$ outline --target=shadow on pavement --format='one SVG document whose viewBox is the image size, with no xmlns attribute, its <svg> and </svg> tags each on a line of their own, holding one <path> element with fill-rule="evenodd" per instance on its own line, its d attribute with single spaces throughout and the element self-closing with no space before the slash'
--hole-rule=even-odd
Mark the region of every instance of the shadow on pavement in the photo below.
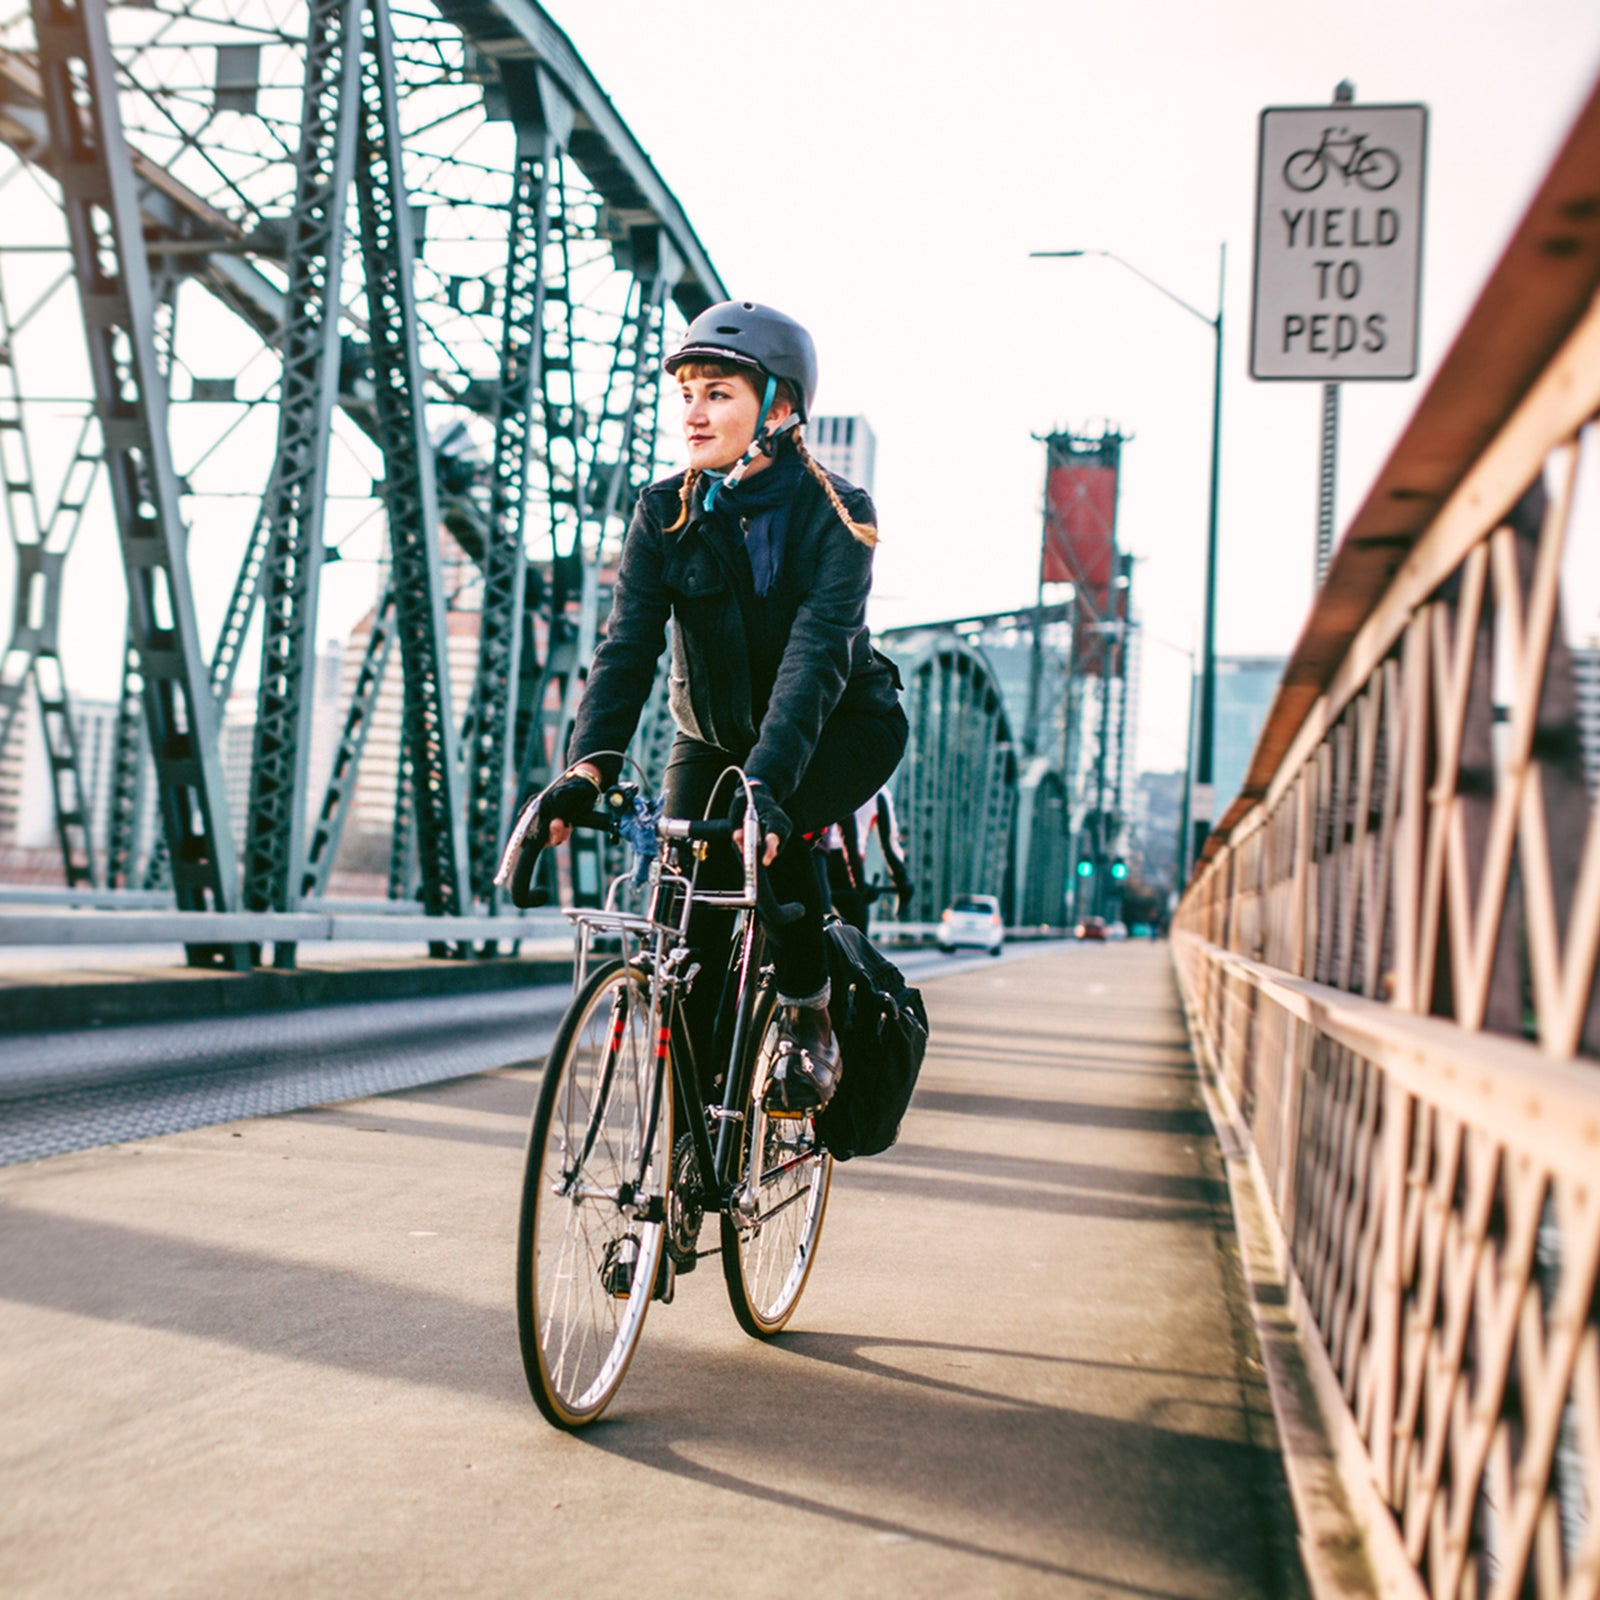
<svg viewBox="0 0 1600 1600">
<path fill-rule="evenodd" d="M 836 1166 L 836 1181 L 849 1182 L 865 1170 L 892 1172 L 904 1166 L 920 1166 L 948 1170 L 957 1159 L 961 1173 L 1025 1184 L 1053 1184 L 1065 1187 L 1099 1189 L 1142 1197 L 1218 1206 L 1226 1204 L 1228 1194 L 1223 1180 L 1182 1173 L 1145 1170 L 1036 1157 L 1009 1155 L 967 1148 L 955 1153 L 944 1147 L 920 1145 L 901 1140 L 869 1169 L 859 1162 Z"/>
<path fill-rule="evenodd" d="M 68 1217 L 24 1206 L 0 1205 L 0 1293 L 6 1300 L 131 1327 L 228 1343 L 246 1351 L 500 1400 L 526 1399 L 511 1294 L 493 1308 L 363 1273 L 202 1242 L 126 1225 Z"/>
<path fill-rule="evenodd" d="M 373 1096 L 369 1102 L 371 1109 L 363 1112 L 351 1112 L 336 1108 L 312 1108 L 302 1112 L 286 1113 L 274 1120 L 310 1122 L 320 1126 L 334 1125 L 400 1137 L 413 1137 L 520 1150 L 528 1142 L 524 1127 L 493 1128 L 408 1117 L 383 1118 L 382 1102 L 392 1096 Z"/>
<path fill-rule="evenodd" d="M 1209 1227 L 1215 1222 L 1210 1204 L 1159 1197 L 1139 1198 L 1087 1194 L 1076 1189 L 1043 1187 L 1040 1183 L 974 1181 L 965 1175 L 971 1168 L 965 1161 L 960 1171 L 948 1177 L 887 1163 L 880 1166 L 852 1165 L 846 1178 L 850 1187 L 878 1191 L 900 1197 L 1014 1209 L 1026 1213 L 1087 1217 L 1135 1222 L 1194 1223 Z"/>
<path fill-rule="evenodd" d="M 612 1416 L 580 1436 L 580 1441 L 614 1456 L 752 1502 L 810 1511 L 826 1521 L 1095 1587 L 1094 1592 L 1153 1597 L 1281 1593 L 1246 1484 L 1277 1469 L 1272 1451 L 1139 1420 L 1127 1420 L 906 1371 L 862 1352 L 877 1346 L 993 1360 L 992 1354 L 924 1342 L 814 1334 L 784 1336 L 772 1350 L 772 1372 L 752 1384 L 748 1363 L 720 1350 L 701 1350 L 635 1374 Z M 1173 1587 L 1157 1587 L 1119 1575 L 1123 1548 L 1130 1553 L 1124 1571 L 1163 1565 L 1185 1577 Z M 818 1381 L 816 1366 L 849 1370 L 862 1381 Z M 827 1486 L 809 1494 L 779 1486 L 795 1482 Z"/>
<path fill-rule="evenodd" d="M 1192 1138 L 1210 1138 L 1212 1129 L 1205 1111 L 1189 1107 L 1159 1108 L 1053 1100 L 918 1087 L 913 1109 L 979 1117 L 988 1117 L 1169 1134 Z"/>
</svg>

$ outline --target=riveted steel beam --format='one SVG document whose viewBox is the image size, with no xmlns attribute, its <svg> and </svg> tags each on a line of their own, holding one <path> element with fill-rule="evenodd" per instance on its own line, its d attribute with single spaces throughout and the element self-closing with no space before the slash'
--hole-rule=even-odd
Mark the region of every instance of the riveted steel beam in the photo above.
<svg viewBox="0 0 1600 1600">
<path fill-rule="evenodd" d="M 457 737 L 450 697 L 433 453 L 426 423 L 413 277 L 414 254 L 398 120 L 398 91 L 387 0 L 369 0 L 357 149 L 363 181 L 357 186 L 379 438 L 385 461 L 383 492 L 389 526 L 396 619 L 404 677 L 404 713 L 412 757 L 419 865 L 424 909 L 431 914 L 456 914 L 467 908 L 466 848 Z"/>
<path fill-rule="evenodd" d="M 130 624 L 140 656 L 146 721 L 178 903 L 182 909 L 233 910 L 238 901 L 238 878 L 227 825 L 214 704 L 206 688 L 187 565 L 187 545 L 167 436 L 167 394 L 155 347 L 155 308 L 131 156 L 123 134 L 104 8 L 83 0 L 33 0 L 32 14 L 39 47 L 42 96 L 83 313 L 98 415 L 129 590 Z M 241 952 L 190 946 L 192 962 L 239 961 Z"/>
<path fill-rule="evenodd" d="M 287 309 L 280 341 L 283 363 L 276 462 L 263 512 L 268 528 L 262 668 L 257 710 L 250 807 L 245 833 L 244 898 L 248 909 L 291 911 L 298 902 L 305 830 L 305 792 L 318 577 L 321 569 L 330 421 L 338 374 L 339 296 L 347 199 L 354 170 L 362 38 L 362 0 L 311 0 L 309 15 L 296 195 L 289 236 Z"/>
<path fill-rule="evenodd" d="M 550 210 L 561 157 L 553 116 L 519 126 L 509 219 L 500 384 L 497 396 L 488 525 L 485 531 L 480 646 L 469 727 L 468 766 L 468 827 L 473 893 L 493 907 L 499 895 L 492 882 L 512 800 L 518 686 L 521 682 L 527 572 L 524 522 L 528 493 L 536 397 L 541 393 L 546 295 L 546 258 L 551 248 L 552 223 L 564 225 Z M 551 89 L 541 98 L 555 104 L 557 92 Z"/>
<path fill-rule="evenodd" d="M 105 880 L 110 889 L 133 888 L 138 865 L 139 835 L 146 771 L 146 752 L 141 725 L 140 708 L 143 695 L 143 679 L 138 648 L 131 630 L 124 651 L 113 752 L 110 803 L 108 809 Z"/>
<path fill-rule="evenodd" d="M 635 278 L 632 310 L 619 329 L 602 408 L 590 431 L 586 485 L 578 503 L 573 555 L 581 564 L 575 654 L 580 667 L 590 661 L 599 638 L 599 573 L 608 522 L 619 513 L 625 491 L 630 505 L 649 479 L 634 485 L 632 473 L 648 469 L 653 457 L 654 415 L 659 389 L 662 310 L 670 278 L 658 259 L 648 262 L 653 274 Z M 551 761 L 561 763 L 582 690 L 582 675 L 576 671 L 567 675 L 559 719 L 551 743 Z M 635 441 L 642 421 L 647 421 L 651 440 L 649 451 L 635 460 Z M 612 437 L 621 437 L 613 455 L 607 443 Z"/>
</svg>

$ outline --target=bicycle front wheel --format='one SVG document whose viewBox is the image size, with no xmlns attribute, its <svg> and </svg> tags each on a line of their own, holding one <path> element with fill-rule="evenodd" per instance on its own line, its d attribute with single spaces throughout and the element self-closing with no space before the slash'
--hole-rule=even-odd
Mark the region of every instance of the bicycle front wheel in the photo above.
<svg viewBox="0 0 1600 1600">
<path fill-rule="evenodd" d="M 1400 174 L 1400 160 L 1394 152 L 1384 147 L 1374 147 L 1364 152 L 1354 171 L 1354 178 L 1369 192 L 1380 192 L 1389 188 L 1396 182 Z"/>
<path fill-rule="evenodd" d="M 660 1264 L 672 1141 L 671 1095 L 666 1086 L 666 1061 L 650 1023 L 648 985 L 635 973 L 612 962 L 596 970 L 576 996 L 554 1040 L 531 1129 L 523 1187 L 517 1266 L 518 1326 L 525 1372 L 535 1401 L 549 1422 L 566 1430 L 583 1426 L 600 1416 L 622 1382 L 644 1324 Z"/>
<path fill-rule="evenodd" d="M 738 1189 L 722 1219 L 721 1245 L 725 1279 L 736 1319 L 745 1331 L 758 1339 L 772 1336 L 790 1322 L 813 1266 L 830 1187 L 832 1159 L 818 1141 L 812 1118 L 768 1118 L 759 1103 L 777 1039 L 775 998 L 769 990 L 759 1001 L 751 1032 L 756 1058 L 745 1099 Z"/>
</svg>

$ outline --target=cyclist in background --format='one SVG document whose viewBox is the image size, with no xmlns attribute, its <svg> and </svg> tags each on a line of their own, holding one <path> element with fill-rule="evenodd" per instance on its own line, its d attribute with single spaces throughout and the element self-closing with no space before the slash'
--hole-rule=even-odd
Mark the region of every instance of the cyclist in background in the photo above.
<svg viewBox="0 0 1600 1600">
<path fill-rule="evenodd" d="M 700 817 L 725 767 L 740 764 L 751 778 L 762 853 L 778 898 L 803 905 L 804 916 L 779 934 L 776 961 L 780 1031 L 768 1110 L 797 1115 L 826 1106 L 839 1080 L 839 1052 L 830 1021 L 824 892 L 806 839 L 871 800 L 899 765 L 909 735 L 895 666 L 872 648 L 865 618 L 877 528 L 869 495 L 818 466 L 803 442 L 818 380 L 814 344 L 804 327 L 775 310 L 749 301 L 718 304 L 696 317 L 664 367 L 680 385 L 689 469 L 646 489 L 636 506 L 622 552 L 607 631 L 593 661 L 567 752 L 570 768 L 539 797 L 539 829 L 556 845 L 616 774 L 617 760 L 596 753 L 625 749 L 635 731 L 671 629 L 670 703 L 677 729 L 662 788 L 668 815 Z M 706 911 L 691 924 L 690 940 L 707 966 L 718 957 L 728 914 Z M 702 982 L 689 995 L 689 1023 L 701 1040 L 717 1002 L 717 984 Z M 731 815 L 744 824 L 745 796 L 738 791 Z"/>
<path fill-rule="evenodd" d="M 869 907 L 886 891 L 881 885 L 868 882 L 864 858 L 874 832 L 902 914 L 914 893 L 889 789 L 882 790 L 846 819 L 829 829 L 821 842 L 820 862 L 826 887 L 838 916 L 864 933 L 868 932 Z"/>
</svg>

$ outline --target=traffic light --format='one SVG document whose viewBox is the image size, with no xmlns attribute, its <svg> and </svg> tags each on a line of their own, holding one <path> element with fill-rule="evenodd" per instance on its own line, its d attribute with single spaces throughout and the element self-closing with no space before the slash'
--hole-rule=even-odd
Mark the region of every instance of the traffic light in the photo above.
<svg viewBox="0 0 1600 1600">
<path fill-rule="evenodd" d="M 1093 875 L 1094 868 L 1093 863 L 1090 859 L 1085 858 L 1078 861 L 1076 870 L 1079 878 L 1087 878 Z"/>
<path fill-rule="evenodd" d="M 1124 880 L 1127 875 L 1127 868 L 1125 860 L 1118 858 L 1111 863 L 1110 872 L 1112 878 L 1116 880 Z"/>
</svg>

